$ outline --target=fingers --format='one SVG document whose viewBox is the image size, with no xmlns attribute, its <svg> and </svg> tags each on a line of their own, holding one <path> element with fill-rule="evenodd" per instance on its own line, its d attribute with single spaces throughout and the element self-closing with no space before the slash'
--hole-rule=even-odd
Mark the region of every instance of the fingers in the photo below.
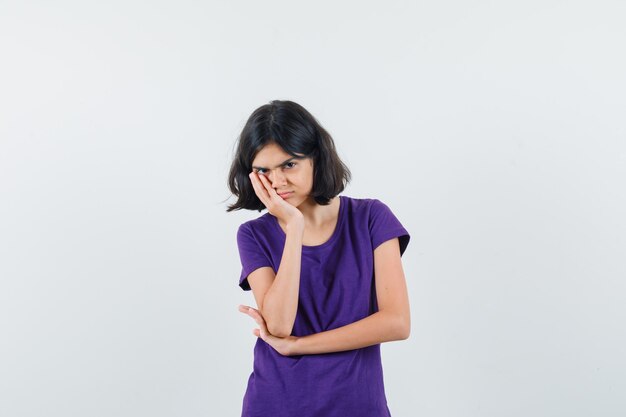
<svg viewBox="0 0 626 417">
<path fill-rule="evenodd" d="M 254 318 L 256 322 L 260 324 L 265 325 L 265 322 L 263 318 L 255 309 L 251 308 L 249 308 L 248 313 L 250 316 Z"/>
<path fill-rule="evenodd" d="M 265 190 L 265 185 L 261 182 L 262 180 L 256 178 L 263 176 L 254 172 L 254 171 L 249 174 L 250 179 L 256 195 L 257 195 L 263 204 L 267 207 L 269 203 L 270 196 L 266 189 Z"/>
<path fill-rule="evenodd" d="M 249 306 L 243 305 L 239 305 L 238 310 L 244 313 L 248 313 L 252 311 L 256 311 L 255 309 Z"/>
<path fill-rule="evenodd" d="M 260 174 L 259 176 L 261 180 L 261 181 L 269 195 L 272 196 L 273 194 L 277 194 L 276 192 L 269 181 L 269 179 L 264 175 Z"/>
<path fill-rule="evenodd" d="M 264 319 L 261 314 L 257 310 L 253 308 L 248 306 L 240 305 L 239 307 L 239 311 L 240 311 L 247 314 L 253 318 L 257 323 L 262 325 L 265 326 L 265 322 Z"/>
<path fill-rule="evenodd" d="M 268 330 L 264 319 L 258 310 L 248 306 L 243 305 L 239 305 L 238 309 L 242 312 L 247 314 L 255 320 L 260 327 L 252 331 L 254 335 L 263 339 L 263 340 L 267 340 L 271 336 Z"/>
<path fill-rule="evenodd" d="M 252 171 L 250 174 L 250 178 L 256 194 L 266 207 L 268 206 L 268 202 L 263 199 L 266 195 L 268 199 L 278 195 L 278 194 L 270 182 L 270 181 L 264 174 L 260 174 L 257 172 Z"/>
</svg>

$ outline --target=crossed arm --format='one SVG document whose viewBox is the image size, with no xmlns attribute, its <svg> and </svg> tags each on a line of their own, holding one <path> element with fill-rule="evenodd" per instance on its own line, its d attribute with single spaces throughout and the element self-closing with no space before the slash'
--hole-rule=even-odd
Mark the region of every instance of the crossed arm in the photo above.
<svg viewBox="0 0 626 417">
<path fill-rule="evenodd" d="M 240 306 L 240 311 L 250 315 L 260 327 L 252 332 L 268 343 L 281 354 L 288 355 L 320 354 L 361 348 L 384 342 L 407 339 L 410 334 L 410 312 L 407 287 L 401 261 L 398 238 L 393 238 L 379 245 L 374 251 L 374 259 L 375 281 L 378 306 L 379 311 L 360 320 L 338 328 L 302 337 L 289 336 L 285 337 L 276 337 L 268 332 L 264 318 L 258 310 L 245 306 Z"/>
</svg>

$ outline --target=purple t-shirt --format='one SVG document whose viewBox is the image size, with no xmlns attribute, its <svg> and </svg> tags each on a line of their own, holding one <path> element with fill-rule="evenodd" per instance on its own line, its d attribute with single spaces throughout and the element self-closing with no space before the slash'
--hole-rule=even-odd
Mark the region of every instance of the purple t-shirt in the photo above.
<svg viewBox="0 0 626 417">
<path fill-rule="evenodd" d="M 340 204 L 337 224 L 330 239 L 318 246 L 302 246 L 301 267 L 298 306 L 292 336 L 304 336 L 338 328 L 362 319 L 378 311 L 374 277 L 374 249 L 387 240 L 398 237 L 402 256 L 409 242 L 410 235 L 386 204 L 376 199 L 339 196 Z M 283 356 L 259 337 L 255 343 L 253 368 L 243 400 L 242 417 L 390 417 L 390 412 L 386 400 L 379 344 L 353 350 L 320 354 Z M 276 273 L 280 264 L 286 237 L 276 217 L 268 213 L 244 223 L 238 228 L 237 239 L 242 268 L 239 284 L 243 290 L 251 290 L 247 278 L 252 271 L 267 265 Z"/>
</svg>

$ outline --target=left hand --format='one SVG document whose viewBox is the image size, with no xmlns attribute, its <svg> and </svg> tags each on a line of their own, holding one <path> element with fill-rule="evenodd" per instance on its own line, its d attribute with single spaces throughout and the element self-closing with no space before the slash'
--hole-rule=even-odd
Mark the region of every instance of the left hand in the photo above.
<svg viewBox="0 0 626 417">
<path fill-rule="evenodd" d="M 243 305 L 239 305 L 239 311 L 245 314 L 247 314 L 254 319 L 259 326 L 259 329 L 253 329 L 253 334 L 258 337 L 260 337 L 280 354 L 286 356 L 290 356 L 295 354 L 295 343 L 298 339 L 298 337 L 292 336 L 288 336 L 283 338 L 277 337 L 269 333 L 264 319 L 259 310 Z"/>
</svg>

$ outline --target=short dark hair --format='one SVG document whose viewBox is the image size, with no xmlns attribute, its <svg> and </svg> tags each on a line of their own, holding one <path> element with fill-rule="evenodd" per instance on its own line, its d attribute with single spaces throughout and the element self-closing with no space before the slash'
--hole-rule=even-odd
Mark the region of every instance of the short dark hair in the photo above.
<svg viewBox="0 0 626 417">
<path fill-rule="evenodd" d="M 238 139 L 235 153 L 228 177 L 228 188 L 238 199 L 235 203 L 228 206 L 227 212 L 243 209 L 262 211 L 265 207 L 255 193 L 249 175 L 252 170 L 252 162 L 257 153 L 267 144 L 275 143 L 292 156 L 309 157 L 313 159 L 313 184 L 310 196 L 320 205 L 328 205 L 332 199 L 344 190 L 351 178 L 351 172 L 338 156 L 332 137 L 304 107 L 292 101 L 274 100 L 252 111 Z"/>
</svg>

